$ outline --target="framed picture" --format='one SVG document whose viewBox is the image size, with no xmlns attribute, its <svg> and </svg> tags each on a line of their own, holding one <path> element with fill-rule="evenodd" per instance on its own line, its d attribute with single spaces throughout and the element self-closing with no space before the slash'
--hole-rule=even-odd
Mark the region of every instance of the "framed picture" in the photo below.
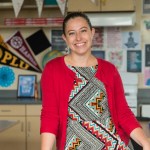
<svg viewBox="0 0 150 150">
<path fill-rule="evenodd" d="M 56 30 L 58 29 L 55 29 L 51 30 L 51 36 L 52 50 L 54 50 L 65 51 L 65 50 L 67 46 L 65 42 L 62 37 L 63 31 L 61 29 L 59 30 L 60 29 Z"/>
<path fill-rule="evenodd" d="M 143 11 L 143 15 L 145 15 L 150 14 L 150 0 L 142 0 Z"/>
<path fill-rule="evenodd" d="M 35 89 L 36 79 L 36 75 L 19 75 L 18 78 L 18 94 L 17 92 L 19 98 L 20 97 L 31 97 L 31 98 L 35 97 Z"/>
<path fill-rule="evenodd" d="M 150 44 L 145 44 L 145 65 L 146 67 L 150 67 Z"/>
<path fill-rule="evenodd" d="M 99 50 L 100 51 L 96 50 L 92 50 L 91 52 L 95 57 L 105 59 L 105 51 Z"/>
<path fill-rule="evenodd" d="M 141 55 L 141 50 L 130 50 L 132 51 L 128 50 L 127 53 L 127 72 L 141 72 L 142 68 L 142 55 L 141 57 L 142 53 Z"/>
</svg>

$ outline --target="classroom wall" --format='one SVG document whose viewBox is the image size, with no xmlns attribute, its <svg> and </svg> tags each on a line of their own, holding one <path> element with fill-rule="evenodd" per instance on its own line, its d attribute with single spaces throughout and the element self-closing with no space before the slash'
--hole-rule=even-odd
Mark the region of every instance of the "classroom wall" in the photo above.
<svg viewBox="0 0 150 150">
<path fill-rule="evenodd" d="M 142 12 L 142 4 L 143 0 L 135 0 L 136 6 L 136 22 L 135 26 L 131 27 L 119 27 L 121 28 L 121 32 L 130 32 L 139 31 L 141 36 L 141 41 L 142 61 L 142 72 L 138 72 L 139 82 L 138 87 L 141 88 L 149 88 L 149 86 L 145 86 L 144 83 L 144 68 L 145 70 L 144 61 L 144 57 L 145 43 L 150 43 L 149 33 L 150 31 L 145 28 L 144 20 L 148 20 L 150 19 L 150 15 L 143 15 Z M 8 28 L 0 28 L 0 35 L 2 35 L 5 40 L 9 38 L 9 37 L 17 31 L 19 30 L 22 34 L 24 38 L 28 37 L 30 35 L 40 29 L 43 29 L 48 39 L 51 40 L 51 32 L 52 28 L 46 27 L 23 27 L 19 28 L 15 27 L 11 28 L 10 27 Z M 17 89 L 17 85 L 18 77 L 19 74 L 36 74 L 37 76 L 37 81 L 39 82 L 41 77 L 41 73 L 36 73 L 31 71 L 25 71 L 18 69 L 13 68 L 16 78 L 14 84 L 7 88 L 0 87 L 0 90 Z M 45 8 L 47 9 L 43 9 L 42 16 L 40 17 L 62 17 L 62 15 L 59 9 L 57 8 Z M 31 8 L 33 9 L 22 9 L 18 17 L 32 17 L 30 16 L 37 18 L 38 16 L 38 12 L 36 8 Z M 3 19 L 8 17 L 9 18 L 14 17 L 14 13 L 12 9 L 8 9 L 4 10 L 5 9 L 0 9 L 0 22 L 3 22 Z M 38 61 L 38 62 L 41 67 L 41 62 L 43 57 L 47 52 L 51 50 L 49 47 L 48 49 L 44 51 L 34 58 Z M 2 66 L 1 64 L 0 67 Z"/>
</svg>

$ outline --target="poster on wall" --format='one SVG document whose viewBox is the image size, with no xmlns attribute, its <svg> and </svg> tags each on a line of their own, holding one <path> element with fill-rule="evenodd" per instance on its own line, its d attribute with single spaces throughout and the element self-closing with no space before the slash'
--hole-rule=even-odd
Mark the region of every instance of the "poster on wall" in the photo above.
<svg viewBox="0 0 150 150">
<path fill-rule="evenodd" d="M 111 48 L 120 49 L 122 46 L 122 38 L 121 29 L 118 27 L 110 27 L 108 28 L 107 29 L 107 48 Z"/>
<path fill-rule="evenodd" d="M 52 30 L 51 33 L 51 38 L 52 50 L 56 50 L 65 51 L 65 50 L 67 46 L 65 42 L 62 37 L 63 31 L 61 30 Z"/>
<path fill-rule="evenodd" d="M 127 72 L 141 72 L 142 68 L 142 59 L 141 61 L 142 57 L 141 54 L 141 50 L 128 50 L 127 53 Z"/>
<path fill-rule="evenodd" d="M 123 44 L 122 42 L 122 48 L 125 49 L 136 49 L 134 50 L 138 49 L 141 49 L 141 36 L 139 31 L 133 31 L 135 32 L 131 31 L 129 32 L 123 32 L 122 35 L 122 40 Z"/>
<path fill-rule="evenodd" d="M 118 70 L 124 70 L 124 51 L 122 50 L 108 50 L 106 53 L 106 60 L 107 60 L 113 64 L 115 65 Z"/>
<path fill-rule="evenodd" d="M 35 97 L 35 89 L 36 79 L 36 75 L 19 75 L 18 78 L 18 97 L 31 97 L 31 98 Z"/>
<path fill-rule="evenodd" d="M 100 28 L 95 28 L 95 32 L 92 43 L 92 48 L 96 50 L 96 49 L 100 50 L 98 49 L 103 49 L 104 47 L 104 40 L 105 42 L 104 33 L 104 28 L 102 27 L 98 27 Z"/>
<path fill-rule="evenodd" d="M 148 66 L 146 69 L 145 67 L 144 74 L 144 85 L 146 86 L 150 86 L 150 68 Z"/>
<path fill-rule="evenodd" d="M 105 51 L 101 50 L 92 50 L 91 52 L 94 56 L 98 58 L 105 59 Z"/>
<path fill-rule="evenodd" d="M 1 66 L 0 69 L 0 87 L 6 88 L 9 87 L 14 83 L 15 79 L 15 74 L 14 70 L 10 67 L 6 66 Z"/>
<path fill-rule="evenodd" d="M 145 44 L 145 65 L 146 67 L 150 67 L 150 44 Z"/>
<path fill-rule="evenodd" d="M 142 0 L 142 4 L 143 8 L 142 6 L 143 11 L 143 15 L 150 14 L 150 0 Z"/>
</svg>

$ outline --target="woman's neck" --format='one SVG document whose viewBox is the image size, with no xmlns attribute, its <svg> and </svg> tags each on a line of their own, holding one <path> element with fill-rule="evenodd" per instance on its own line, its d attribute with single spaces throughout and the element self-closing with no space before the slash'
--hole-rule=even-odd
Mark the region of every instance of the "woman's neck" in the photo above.
<svg viewBox="0 0 150 150">
<path fill-rule="evenodd" d="M 69 65 L 79 67 L 87 67 L 94 66 L 98 64 L 97 61 L 97 59 L 92 55 L 91 54 L 87 56 L 77 56 L 69 54 L 65 56 L 65 61 L 66 65 Z"/>
</svg>

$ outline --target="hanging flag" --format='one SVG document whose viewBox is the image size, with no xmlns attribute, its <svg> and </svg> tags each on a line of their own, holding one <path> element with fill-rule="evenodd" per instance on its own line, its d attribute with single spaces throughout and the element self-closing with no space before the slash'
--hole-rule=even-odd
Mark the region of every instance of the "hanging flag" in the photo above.
<svg viewBox="0 0 150 150">
<path fill-rule="evenodd" d="M 91 0 L 92 2 L 96 4 L 96 0 Z"/>
<path fill-rule="evenodd" d="M 24 0 L 12 0 L 14 10 L 16 18 L 17 16 L 18 18 L 18 15 L 22 7 Z"/>
<path fill-rule="evenodd" d="M 33 71 L 38 72 L 38 71 L 23 60 L 21 59 L 16 55 L 12 53 L 12 52 L 1 45 L 0 46 L 0 64 L 1 64 L 17 68 L 25 70 L 29 70 Z"/>
<path fill-rule="evenodd" d="M 42 29 L 41 29 L 37 31 L 28 37 L 27 36 L 26 41 L 35 55 L 37 55 L 45 50 L 51 46 L 51 44 L 47 37 Z"/>
<path fill-rule="evenodd" d="M 40 18 L 41 16 L 43 7 L 44 1 L 45 0 L 36 0 L 36 4 L 38 9 L 38 14 Z"/>
<path fill-rule="evenodd" d="M 9 38 L 6 42 L 15 50 L 27 60 L 34 66 L 34 68 L 41 72 L 41 70 L 38 64 L 34 58 L 31 52 L 30 51 L 30 50 L 27 45 L 25 40 L 24 39 L 22 35 L 18 30 L 13 36 Z"/>
<path fill-rule="evenodd" d="M 66 1 L 67 0 L 56 0 L 59 7 L 61 11 L 62 15 L 66 14 L 65 13 Z"/>
<path fill-rule="evenodd" d="M 0 35 L 0 45 L 1 45 L 6 48 L 8 49 L 8 46 L 4 41 L 3 37 Z"/>
</svg>

